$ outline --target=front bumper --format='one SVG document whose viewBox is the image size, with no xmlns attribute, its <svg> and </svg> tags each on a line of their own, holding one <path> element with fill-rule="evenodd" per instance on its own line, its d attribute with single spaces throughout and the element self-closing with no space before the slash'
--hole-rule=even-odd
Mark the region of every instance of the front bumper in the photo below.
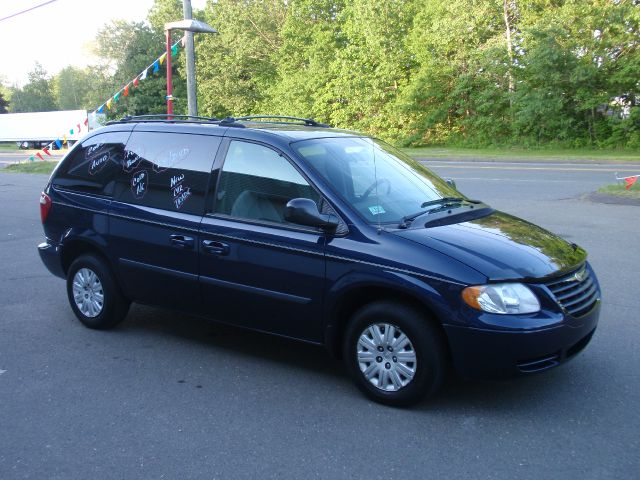
<svg viewBox="0 0 640 480">
<path fill-rule="evenodd" d="M 61 278 L 67 278 L 63 268 L 61 255 L 59 246 L 44 241 L 43 243 L 39 244 L 37 248 L 41 259 L 47 268 L 52 274 Z"/>
<path fill-rule="evenodd" d="M 454 366 L 460 375 L 471 378 L 506 378 L 519 375 L 543 371 L 557 366 L 573 357 L 589 343 L 597 326 L 600 310 L 600 299 L 588 313 L 579 318 L 567 317 L 557 325 L 543 328 L 516 331 L 505 329 L 485 329 L 447 325 L 443 325 L 449 340 Z"/>
</svg>

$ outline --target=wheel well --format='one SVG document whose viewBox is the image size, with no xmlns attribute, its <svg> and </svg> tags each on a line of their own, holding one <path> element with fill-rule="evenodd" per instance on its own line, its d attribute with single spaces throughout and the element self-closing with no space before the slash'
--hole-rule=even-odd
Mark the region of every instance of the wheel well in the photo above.
<svg viewBox="0 0 640 480">
<path fill-rule="evenodd" d="M 451 358 L 450 350 L 445 331 L 435 312 L 426 304 L 411 294 L 383 287 L 370 286 L 361 288 L 351 292 L 341 299 L 330 314 L 331 326 L 327 332 L 326 345 L 332 354 L 338 358 L 342 358 L 342 345 L 347 323 L 358 310 L 367 304 L 380 301 L 393 301 L 409 305 L 422 312 L 430 319 L 440 333 L 447 356 Z"/>
<path fill-rule="evenodd" d="M 95 255 L 103 259 L 110 268 L 110 263 L 105 255 L 101 252 L 99 248 L 85 241 L 72 241 L 64 244 L 62 251 L 62 266 L 65 274 L 68 273 L 69 268 L 75 259 L 82 255 L 87 254 Z"/>
</svg>

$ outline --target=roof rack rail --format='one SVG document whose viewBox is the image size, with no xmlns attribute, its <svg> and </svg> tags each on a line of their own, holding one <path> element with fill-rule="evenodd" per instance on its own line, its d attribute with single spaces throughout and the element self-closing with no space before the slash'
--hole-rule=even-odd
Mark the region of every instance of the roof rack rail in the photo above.
<svg viewBox="0 0 640 480">
<path fill-rule="evenodd" d="M 187 115 L 165 114 L 150 114 L 148 115 L 126 116 L 118 120 L 114 120 L 107 122 L 107 125 L 119 124 L 131 122 L 144 123 L 164 122 L 167 123 L 187 123 L 210 124 L 229 127 L 245 128 L 245 125 L 236 122 L 233 118 L 229 117 L 224 119 L 220 119 L 213 117 L 191 116 Z"/>
<path fill-rule="evenodd" d="M 213 117 L 193 116 L 187 115 L 165 114 L 146 114 L 148 115 L 125 116 L 118 120 L 113 120 L 107 123 L 124 123 L 132 121 L 172 121 L 188 121 L 193 120 L 197 121 L 218 122 L 220 119 Z"/>
<path fill-rule="evenodd" d="M 231 117 L 227 120 L 240 121 L 245 121 L 258 120 L 263 121 L 268 119 L 283 120 L 293 120 L 301 122 L 305 125 L 309 126 L 327 128 L 331 128 L 331 126 L 327 124 L 321 123 L 309 118 L 305 118 L 289 116 L 261 115 L 255 116 L 246 116 L 233 118 Z M 288 124 L 293 123 L 288 121 L 277 121 L 275 122 L 264 122 L 267 123 L 271 123 Z"/>
</svg>

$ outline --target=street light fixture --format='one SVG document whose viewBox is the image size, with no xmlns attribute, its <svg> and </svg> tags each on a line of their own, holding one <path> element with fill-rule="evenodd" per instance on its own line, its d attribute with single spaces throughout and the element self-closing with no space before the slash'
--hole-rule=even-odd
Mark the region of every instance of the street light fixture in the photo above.
<svg viewBox="0 0 640 480">
<path fill-rule="evenodd" d="M 197 20 L 189 19 L 167 23 L 164 25 L 166 37 L 166 57 L 167 79 L 167 115 L 173 115 L 173 109 L 172 80 L 171 41 L 171 30 L 181 30 L 196 33 L 217 33 L 217 30 L 205 23 Z M 195 89 L 195 82 L 191 82 L 191 88 Z"/>
</svg>

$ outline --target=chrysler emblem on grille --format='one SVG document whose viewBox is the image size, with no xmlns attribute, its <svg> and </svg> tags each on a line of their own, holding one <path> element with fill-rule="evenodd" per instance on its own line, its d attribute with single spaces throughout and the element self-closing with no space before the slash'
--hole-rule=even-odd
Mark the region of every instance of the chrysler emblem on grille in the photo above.
<svg viewBox="0 0 640 480">
<path fill-rule="evenodd" d="M 582 270 L 577 272 L 576 272 L 573 277 L 575 281 L 580 282 L 581 282 L 586 278 L 587 274 L 586 270 Z"/>
</svg>

